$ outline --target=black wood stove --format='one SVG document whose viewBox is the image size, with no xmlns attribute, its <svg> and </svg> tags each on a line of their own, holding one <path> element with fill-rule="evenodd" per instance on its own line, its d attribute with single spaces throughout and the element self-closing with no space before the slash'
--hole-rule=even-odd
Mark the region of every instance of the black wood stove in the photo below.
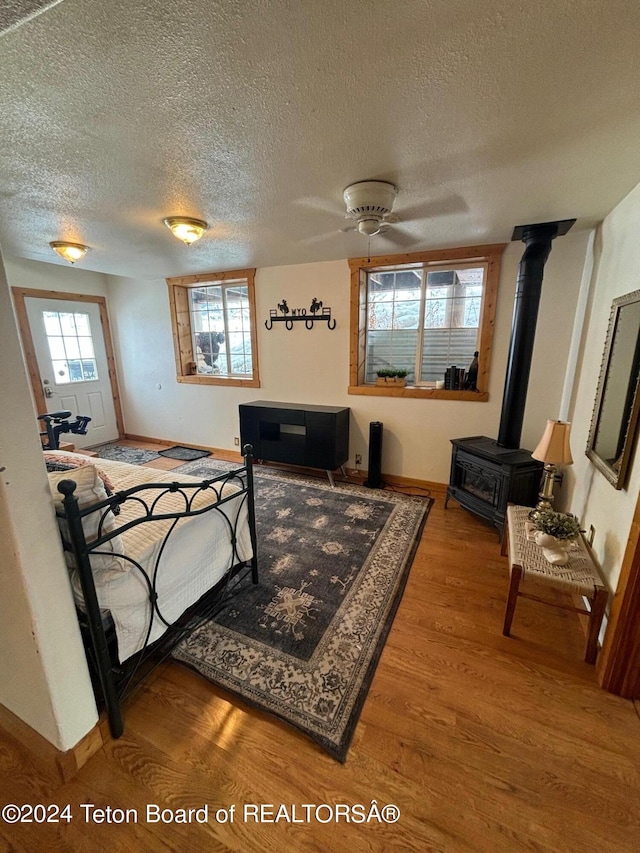
<svg viewBox="0 0 640 853">
<path fill-rule="evenodd" d="M 509 353 L 498 439 L 481 436 L 452 439 L 453 446 L 450 479 L 445 503 L 454 498 L 460 505 L 495 524 L 501 536 L 505 525 L 507 504 L 512 503 L 533 507 L 537 500 L 543 464 L 531 458 L 531 451 L 519 448 L 543 277 L 544 267 L 551 250 L 552 239 L 567 234 L 575 219 L 515 227 L 511 240 L 523 240 L 526 248 L 519 265 Z"/>
</svg>

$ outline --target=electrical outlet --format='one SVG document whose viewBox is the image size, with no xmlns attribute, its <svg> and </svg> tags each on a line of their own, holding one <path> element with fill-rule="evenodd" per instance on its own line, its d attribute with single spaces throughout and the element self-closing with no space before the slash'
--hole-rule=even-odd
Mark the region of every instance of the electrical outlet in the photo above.
<svg viewBox="0 0 640 853">
<path fill-rule="evenodd" d="M 362 464 L 362 454 L 356 453 L 355 456 L 355 465 L 357 466 Z"/>
<path fill-rule="evenodd" d="M 234 437 L 234 445 L 239 447 L 240 441 L 238 437 Z"/>
<path fill-rule="evenodd" d="M 590 525 L 589 528 L 588 539 L 588 543 L 590 547 L 591 545 L 592 547 L 595 536 L 595 529 L 593 525 Z"/>
</svg>

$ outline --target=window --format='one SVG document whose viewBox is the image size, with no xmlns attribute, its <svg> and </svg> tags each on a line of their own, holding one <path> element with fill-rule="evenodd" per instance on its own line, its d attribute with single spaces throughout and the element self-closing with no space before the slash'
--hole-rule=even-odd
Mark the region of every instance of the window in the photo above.
<svg viewBox="0 0 640 853">
<path fill-rule="evenodd" d="M 166 279 L 169 289 L 178 381 L 202 384 L 219 384 L 259 386 L 255 327 L 254 270 L 250 269 Z"/>
<path fill-rule="evenodd" d="M 500 257 L 505 245 L 500 245 L 351 260 L 352 284 L 351 353 L 350 393 L 459 399 L 486 401 L 491 343 Z M 466 370 L 470 366 L 476 351 L 480 352 L 477 390 L 442 390 L 436 388 L 436 382 L 444 379 L 445 371 L 453 365 Z M 378 370 L 406 370 L 406 387 L 380 387 L 375 384 Z"/>
<path fill-rule="evenodd" d="M 367 273 L 367 324 L 365 358 L 365 382 L 375 382 L 377 370 L 393 368 L 407 370 L 407 382 L 413 385 L 433 384 L 444 377 L 445 371 L 451 365 L 470 365 L 477 347 L 482 296 L 486 267 L 482 265 L 465 268 L 440 266 L 436 270 L 399 268 L 387 271 L 372 271 Z"/>
<path fill-rule="evenodd" d="M 43 311 L 43 321 L 56 385 L 87 381 L 98 381 L 98 375 L 90 326 L 89 315 L 84 313 Z"/>
</svg>

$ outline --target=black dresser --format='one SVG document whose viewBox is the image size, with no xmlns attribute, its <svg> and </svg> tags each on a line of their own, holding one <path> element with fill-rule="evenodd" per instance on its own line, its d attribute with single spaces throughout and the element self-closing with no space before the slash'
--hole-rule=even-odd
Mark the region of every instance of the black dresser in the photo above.
<svg viewBox="0 0 640 853">
<path fill-rule="evenodd" d="M 349 408 L 298 404 L 266 401 L 257 401 L 239 405 L 241 445 L 251 444 L 256 459 L 326 470 L 333 486 L 331 472 L 345 464 L 349 453 Z"/>
</svg>

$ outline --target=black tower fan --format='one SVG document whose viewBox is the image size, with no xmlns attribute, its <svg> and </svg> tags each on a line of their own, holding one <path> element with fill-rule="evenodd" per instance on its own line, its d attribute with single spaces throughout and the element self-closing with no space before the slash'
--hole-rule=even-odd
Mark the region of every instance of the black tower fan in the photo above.
<svg viewBox="0 0 640 853">
<path fill-rule="evenodd" d="M 368 478 L 364 484 L 368 488 L 383 488 L 383 484 L 381 472 L 381 458 L 382 444 L 383 422 L 370 422 L 369 445 L 368 470 Z"/>
</svg>

